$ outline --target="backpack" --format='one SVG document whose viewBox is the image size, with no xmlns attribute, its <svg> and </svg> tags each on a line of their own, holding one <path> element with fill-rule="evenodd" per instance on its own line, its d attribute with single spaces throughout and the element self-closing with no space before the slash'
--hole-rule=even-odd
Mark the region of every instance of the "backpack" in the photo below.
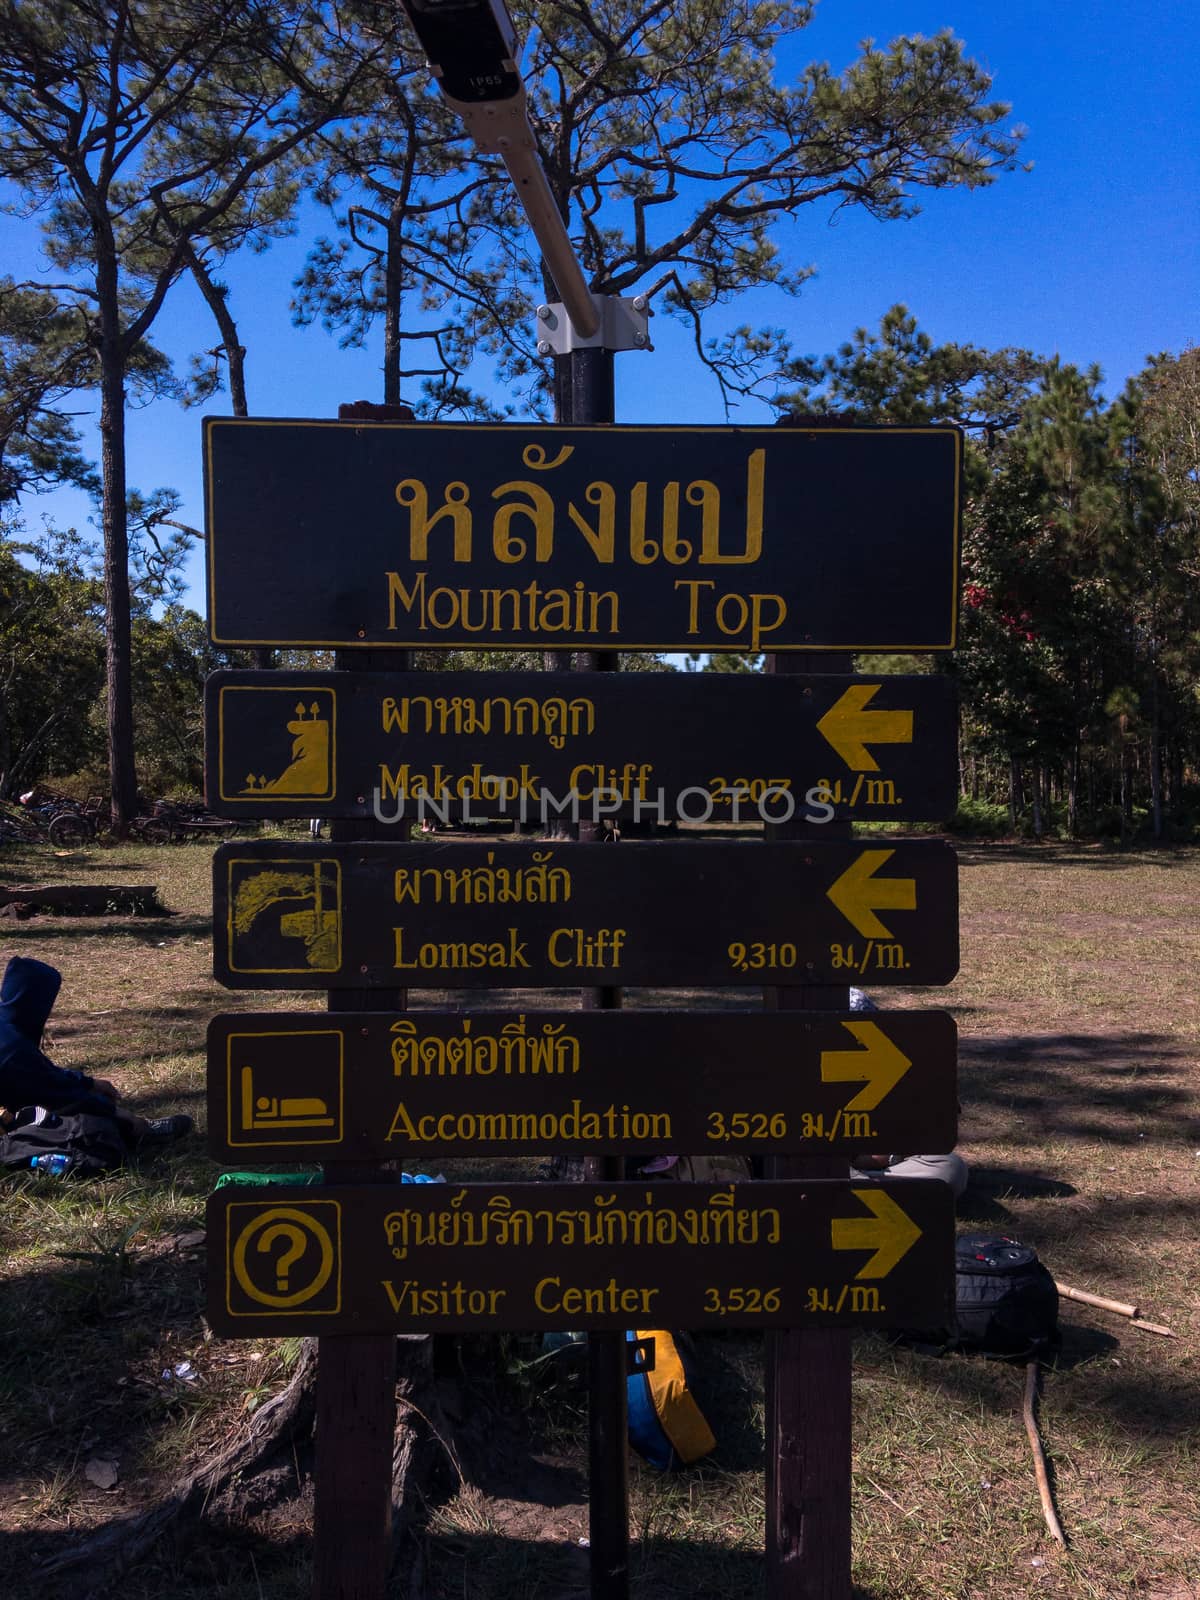
<svg viewBox="0 0 1200 1600">
<path fill-rule="evenodd" d="M 1032 1248 L 1006 1236 L 974 1233 L 957 1236 L 954 1328 L 934 1331 L 897 1331 L 889 1335 L 893 1340 L 940 1353 L 954 1349 L 1001 1359 L 1014 1358 L 1035 1359 L 1053 1352 L 1058 1347 L 1058 1292 L 1053 1277 Z"/>
<path fill-rule="evenodd" d="M 627 1377 L 628 1442 L 648 1463 L 664 1472 L 695 1462 L 715 1449 L 716 1440 L 691 1391 L 689 1367 L 677 1342 L 667 1330 L 626 1331 L 627 1343 L 654 1339 L 654 1365 L 649 1370 L 640 1362 Z"/>
<path fill-rule="evenodd" d="M 18 1111 L 13 1126 L 0 1136 L 0 1171 L 29 1170 L 37 1156 L 59 1154 L 68 1157 L 67 1173 L 84 1177 L 98 1176 L 124 1164 L 128 1150 L 115 1118 L 89 1112 L 75 1111 L 68 1106 L 55 1111 L 29 1106 Z"/>
<path fill-rule="evenodd" d="M 1034 1357 L 1057 1346 L 1059 1297 L 1054 1278 L 1031 1247 L 1005 1236 L 966 1234 L 956 1239 L 956 1345 L 990 1355 Z"/>
</svg>

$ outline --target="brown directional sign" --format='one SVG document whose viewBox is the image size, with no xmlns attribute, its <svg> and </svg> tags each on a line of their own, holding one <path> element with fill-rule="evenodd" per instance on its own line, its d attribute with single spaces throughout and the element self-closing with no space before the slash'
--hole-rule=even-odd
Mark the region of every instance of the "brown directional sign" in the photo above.
<svg viewBox="0 0 1200 1600">
<path fill-rule="evenodd" d="M 941 841 L 804 843 L 624 843 L 614 850 L 575 844 L 284 844 L 271 841 L 223 846 L 214 854 L 214 971 L 231 988 L 572 987 L 589 984 L 662 985 L 809 983 L 936 984 L 950 982 L 958 965 L 956 857 Z"/>
<path fill-rule="evenodd" d="M 214 641 L 228 645 L 669 650 L 944 650 L 955 644 L 962 435 L 951 427 L 655 427 L 373 423 L 211 418 L 205 424 L 209 625 Z"/>
<path fill-rule="evenodd" d="M 224 816 L 365 816 L 401 821 L 500 816 L 541 822 L 569 802 L 586 820 L 609 814 L 667 820 L 784 820 L 794 815 L 872 820 L 938 820 L 952 814 L 958 793 L 954 686 L 942 675 L 860 677 L 664 673 L 564 675 L 537 673 L 227 673 L 210 676 L 206 693 L 208 804 Z"/>
<path fill-rule="evenodd" d="M 272 1160 L 413 1160 L 445 1156 L 489 1157 L 561 1152 L 624 1154 L 737 1150 L 781 1153 L 952 1148 L 957 1138 L 956 1026 L 944 1012 L 855 1013 L 603 1012 L 420 1012 L 408 1013 L 240 1013 L 215 1017 L 208 1029 L 209 1149 L 217 1158 Z"/>
<path fill-rule="evenodd" d="M 891 1179 L 880 1182 L 802 1181 L 717 1186 L 643 1182 L 608 1186 L 452 1184 L 220 1190 L 208 1200 L 209 1322 L 223 1336 L 653 1327 L 945 1326 L 953 1283 L 953 1195 L 936 1180 Z"/>
</svg>

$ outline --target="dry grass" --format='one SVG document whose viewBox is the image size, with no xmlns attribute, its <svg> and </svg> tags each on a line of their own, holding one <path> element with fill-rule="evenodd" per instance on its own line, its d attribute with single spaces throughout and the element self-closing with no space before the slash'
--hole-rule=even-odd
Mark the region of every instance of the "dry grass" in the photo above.
<svg viewBox="0 0 1200 1600">
<path fill-rule="evenodd" d="M 1200 1385 L 1200 1101 L 1197 1084 L 1200 851 L 1134 853 L 997 846 L 962 850 L 963 972 L 945 992 L 892 991 L 889 1004 L 948 1004 L 962 1029 L 963 1152 L 973 1165 L 969 1218 L 1035 1243 L 1060 1280 L 1137 1303 L 1180 1336 L 1160 1340 L 1104 1313 L 1066 1303 L 1062 1362 L 1046 1377 L 1041 1419 L 1070 1547 L 1062 1552 L 1045 1535 L 1020 1416 L 1020 1370 L 976 1360 L 923 1357 L 864 1336 L 855 1346 L 855 1580 L 869 1600 L 1022 1600 L 1033 1593 L 1073 1600 L 1193 1600 L 1200 1594 Z M 9 1446 L 0 1469 L 0 1513 L 14 1600 L 46 1592 L 27 1571 L 57 1538 L 136 1508 L 207 1450 L 283 1379 L 288 1351 L 269 1341 L 216 1343 L 205 1339 L 197 1230 L 215 1171 L 195 1138 L 148 1166 L 89 1185 L 9 1184 L 0 1200 L 0 1425 Z M 57 1059 L 114 1077 L 140 1111 L 188 1110 L 202 1123 L 202 1032 L 212 1012 L 245 1006 L 315 1007 L 318 996 L 227 994 L 210 978 L 208 848 L 103 849 L 64 858 L 36 849 L 0 860 L 4 881 L 156 882 L 173 916 L 153 919 L 40 919 L 6 926 L 5 949 L 54 962 L 66 979 L 49 1046 Z M 762 1414 L 759 1340 L 749 1334 L 697 1341 L 698 1389 L 720 1439 L 716 1458 L 670 1479 L 633 1467 L 633 1594 L 718 1600 L 762 1592 Z M 528 1368 L 516 1393 L 520 1427 L 540 1426 L 539 1476 L 513 1483 L 467 1471 L 469 1487 L 436 1508 L 426 1538 L 428 1593 L 438 1600 L 560 1600 L 586 1592 L 586 1508 L 577 1455 L 584 1401 L 576 1386 L 535 1387 Z M 121 1581 L 122 1596 L 288 1600 L 308 1593 L 304 1534 L 234 1541 L 224 1536 L 164 1550 Z M 96 1489 L 83 1470 L 97 1456 L 119 1461 L 117 1487 Z M 471 1403 L 514 1409 L 508 1380 Z M 161 1376 L 186 1360 L 198 1371 L 195 1384 Z M 640 992 L 630 1002 L 661 1005 L 668 996 Z M 453 1175 L 485 1176 L 479 1163 Z"/>
</svg>

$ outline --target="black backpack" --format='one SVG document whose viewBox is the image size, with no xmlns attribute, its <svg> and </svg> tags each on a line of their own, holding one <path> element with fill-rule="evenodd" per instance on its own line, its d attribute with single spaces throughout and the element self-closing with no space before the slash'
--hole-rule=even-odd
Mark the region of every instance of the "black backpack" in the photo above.
<svg viewBox="0 0 1200 1600">
<path fill-rule="evenodd" d="M 1054 1349 L 1059 1341 L 1058 1322 L 1059 1296 L 1053 1277 L 1032 1248 L 1008 1237 L 983 1234 L 964 1234 L 956 1239 L 956 1319 L 955 1342 L 958 1347 L 996 1356 L 1032 1358 Z"/>
<path fill-rule="evenodd" d="M 43 1111 L 29 1106 L 17 1112 L 14 1125 L 0 1136 L 0 1171 L 30 1170 L 35 1159 L 43 1155 L 62 1155 L 68 1158 L 64 1172 L 80 1176 L 97 1176 L 123 1165 L 126 1159 L 127 1147 L 115 1118 L 90 1112 L 72 1110 L 69 1106 L 56 1111 Z"/>
<path fill-rule="evenodd" d="M 936 1331 L 897 1330 L 890 1337 L 895 1341 L 938 1353 L 954 1349 L 993 1357 L 1034 1359 L 1054 1353 L 1059 1343 L 1058 1318 L 1059 1296 L 1053 1277 L 1032 1248 L 1006 1236 L 974 1233 L 959 1235 L 956 1240 L 955 1327 Z"/>
</svg>

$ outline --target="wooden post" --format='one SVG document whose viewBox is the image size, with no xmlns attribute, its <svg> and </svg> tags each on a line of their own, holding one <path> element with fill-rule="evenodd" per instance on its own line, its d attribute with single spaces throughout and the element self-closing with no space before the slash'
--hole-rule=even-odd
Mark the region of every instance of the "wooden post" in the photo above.
<svg viewBox="0 0 1200 1600">
<path fill-rule="evenodd" d="M 384 1600 L 391 1555 L 392 1466 L 395 1425 L 396 1345 L 394 1337 L 353 1335 L 318 1339 L 313 1582 L 313 1600 Z M 329 991 L 327 1003 L 329 1011 L 405 1011 L 408 992 L 400 989 Z M 338 652 L 335 665 L 346 671 L 408 670 L 409 651 L 385 650 Z M 322 1165 L 326 1184 L 380 1183 L 388 1169 L 373 1163 L 327 1162 Z M 388 825 L 372 820 L 331 822 L 331 835 L 336 840 L 395 838 Z M 363 402 L 338 408 L 343 420 L 397 417 L 413 420 L 407 408 L 374 406 Z"/>
<path fill-rule="evenodd" d="M 394 1337 L 353 1335 L 318 1339 L 313 1600 L 383 1600 L 391 1557 L 392 1459 L 395 1424 L 396 1344 Z M 330 990 L 327 1001 L 329 1011 L 405 1011 L 407 990 Z M 352 671 L 408 668 L 408 651 L 339 652 L 337 667 Z M 389 1175 L 380 1163 L 326 1162 L 323 1168 L 327 1184 L 379 1183 Z M 392 837 L 387 825 L 373 820 L 332 822 L 332 835 L 340 841 Z"/>
<path fill-rule="evenodd" d="M 765 1354 L 766 1488 L 766 1562 L 768 1600 L 850 1600 L 851 1336 L 846 1329 L 819 1329 L 768 1331 Z M 849 1006 L 848 987 L 786 987 L 765 989 L 764 1004 L 770 1010 L 837 1010 Z M 778 1157 L 768 1159 L 767 1178 L 845 1178 L 848 1164 L 844 1157 Z M 848 656 L 828 654 L 806 657 L 768 655 L 767 670 L 780 673 L 850 673 L 853 661 Z M 811 824 L 795 819 L 767 827 L 768 838 L 779 840 L 833 839 L 851 836 L 851 823 Z"/>
</svg>

